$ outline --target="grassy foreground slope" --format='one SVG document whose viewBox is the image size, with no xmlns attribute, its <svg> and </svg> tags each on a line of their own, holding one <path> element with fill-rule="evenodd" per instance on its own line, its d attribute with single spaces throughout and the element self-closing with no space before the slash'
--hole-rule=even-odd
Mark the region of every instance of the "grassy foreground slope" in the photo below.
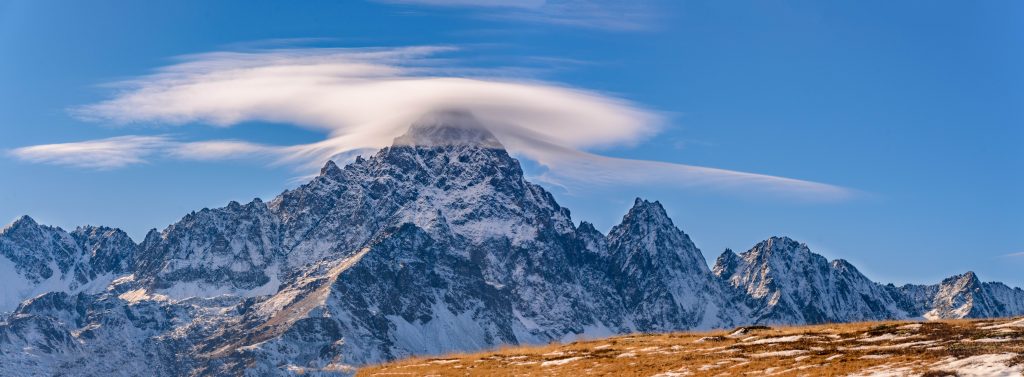
<svg viewBox="0 0 1024 377">
<path fill-rule="evenodd" d="M 718 332 L 631 335 L 545 346 L 509 348 L 473 354 L 461 354 L 429 358 L 416 358 L 363 368 L 357 376 L 570 376 L 593 375 L 626 376 L 733 376 L 748 375 L 799 376 L 1021 376 L 1024 369 L 1024 318 L 1015 319 L 914 322 L 879 322 L 772 328 L 750 327 Z"/>
</svg>

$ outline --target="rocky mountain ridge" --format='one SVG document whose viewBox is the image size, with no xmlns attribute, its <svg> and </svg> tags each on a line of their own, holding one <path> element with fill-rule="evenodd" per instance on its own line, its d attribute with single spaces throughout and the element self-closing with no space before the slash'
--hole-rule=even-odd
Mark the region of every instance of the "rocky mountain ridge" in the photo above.
<svg viewBox="0 0 1024 377">
<path fill-rule="evenodd" d="M 740 254 L 727 250 L 710 269 L 693 241 L 669 219 L 661 204 L 640 199 L 606 236 L 586 222 L 577 225 L 547 190 L 526 180 L 520 166 L 470 113 L 444 112 L 422 119 L 390 147 L 341 167 L 329 161 L 314 179 L 267 202 L 259 201 L 194 212 L 161 231 L 152 230 L 138 245 L 117 229 L 84 227 L 70 233 L 23 218 L 0 231 L 0 273 L 9 281 L 0 288 L 0 311 L 13 311 L 0 317 L 0 364 L 14 366 L 26 375 L 235 375 L 348 374 L 361 365 L 415 355 L 477 350 L 507 344 L 533 344 L 623 333 L 722 328 L 754 323 L 795 324 L 926 317 L 943 318 L 1006 316 L 1024 314 L 1024 291 L 997 283 L 982 283 L 972 272 L 935 285 L 895 287 L 872 282 L 844 260 L 829 261 L 794 240 L 775 236 Z"/>
</svg>

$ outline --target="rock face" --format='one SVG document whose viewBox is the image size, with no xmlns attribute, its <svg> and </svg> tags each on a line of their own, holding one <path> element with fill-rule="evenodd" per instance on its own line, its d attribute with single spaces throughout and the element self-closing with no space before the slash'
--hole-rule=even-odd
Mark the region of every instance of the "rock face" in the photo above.
<svg viewBox="0 0 1024 377">
<path fill-rule="evenodd" d="M 123 231 L 104 227 L 83 226 L 69 233 L 60 228 L 40 225 L 28 216 L 23 216 L 0 231 L 0 313 L 11 311 L 24 300 L 51 291 L 74 293 L 85 291 L 94 292 L 101 290 L 115 277 L 130 272 L 135 262 L 136 245 Z"/>
<path fill-rule="evenodd" d="M 731 326 L 742 321 L 736 315 L 742 313 L 732 300 L 722 300 L 723 295 L 727 290 L 711 273 L 702 254 L 686 234 L 677 228 L 669 218 L 660 203 L 637 199 L 621 223 L 611 230 L 606 241 L 612 275 L 628 317 L 636 326 L 635 330 L 646 331 L 668 331 L 683 328 L 710 328 Z"/>
<path fill-rule="evenodd" d="M 845 260 L 835 260 L 830 262 L 820 255 L 811 252 L 806 245 L 785 237 L 774 237 L 756 244 L 752 249 L 739 255 L 727 250 L 718 260 L 714 269 L 717 276 L 725 280 L 733 288 L 739 291 L 752 309 L 751 320 L 756 323 L 777 324 L 840 322 L 902 318 L 914 316 L 900 306 L 900 299 L 882 286 L 871 281 Z"/>
<path fill-rule="evenodd" d="M 223 208 L 193 212 L 161 232 L 151 231 L 140 247 L 139 260 L 136 276 L 152 289 L 167 293 L 176 298 L 225 294 L 249 295 L 255 291 L 268 294 L 276 291 L 277 272 L 281 262 L 281 239 L 279 221 L 270 211 L 267 205 L 258 199 L 244 205 L 234 202 Z"/>
<path fill-rule="evenodd" d="M 0 232 L 0 277 L 12 282 L 0 288 L 8 313 L 0 317 L 0 364 L 28 375 L 235 375 L 348 374 L 360 365 L 415 355 L 477 350 L 507 344 L 530 344 L 623 333 L 719 328 L 753 323 L 792 324 L 916 317 L 943 318 L 1005 316 L 1024 313 L 1024 292 L 998 283 L 982 283 L 972 274 L 951 278 L 936 286 L 896 286 L 875 284 L 842 259 L 830 262 L 791 239 L 773 237 L 738 255 L 727 249 L 710 270 L 699 248 L 669 218 L 660 203 L 637 199 L 622 221 L 605 236 L 586 221 L 577 226 L 546 190 L 525 180 L 519 164 L 471 114 L 445 111 L 422 119 L 390 147 L 341 168 L 330 161 L 316 178 L 265 203 L 259 200 L 191 213 L 162 231 L 152 230 L 138 246 L 117 229 L 85 227 L 71 232 L 39 225 L 26 216 Z"/>
<path fill-rule="evenodd" d="M 899 288 L 910 301 L 910 305 L 927 319 L 958 318 L 975 318 L 1004 317 L 1024 312 L 1024 292 L 1019 288 L 1011 288 L 999 282 L 981 282 L 973 271 L 943 280 L 940 284 L 927 286 L 917 285 L 906 285 Z"/>
</svg>

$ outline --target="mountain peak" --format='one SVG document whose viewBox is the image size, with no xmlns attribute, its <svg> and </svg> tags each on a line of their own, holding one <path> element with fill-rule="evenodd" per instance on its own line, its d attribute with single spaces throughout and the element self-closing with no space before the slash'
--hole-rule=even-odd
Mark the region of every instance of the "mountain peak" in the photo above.
<svg viewBox="0 0 1024 377">
<path fill-rule="evenodd" d="M 28 215 L 23 215 L 13 222 L 12 225 L 16 226 L 23 225 L 33 226 L 37 226 L 38 224 L 35 220 Z"/>
<path fill-rule="evenodd" d="M 426 114 L 411 125 L 407 132 L 394 140 L 394 145 L 399 146 L 439 147 L 452 146 L 477 146 L 489 148 L 504 149 L 502 145 L 479 119 L 470 112 L 461 110 L 444 110 Z"/>
<path fill-rule="evenodd" d="M 333 160 L 328 160 L 322 168 L 321 167 L 320 174 L 321 176 L 332 175 L 341 172 L 341 170 Z"/>
<path fill-rule="evenodd" d="M 799 245 L 799 242 L 787 236 L 771 236 L 767 241 L 771 244 L 778 244 L 786 246 Z"/>
<path fill-rule="evenodd" d="M 0 232 L 5 232 L 10 230 L 14 230 L 19 228 L 26 227 L 26 226 L 31 228 L 39 226 L 38 224 L 34 219 L 27 215 L 23 215 L 11 223 L 1 229 L 0 228 Z"/>
<path fill-rule="evenodd" d="M 649 201 L 638 197 L 635 199 L 634 204 L 624 217 L 623 223 L 634 221 L 641 221 L 652 224 L 662 224 L 667 222 L 670 226 L 672 222 L 664 208 L 659 201 Z"/>
<path fill-rule="evenodd" d="M 751 251 L 754 251 L 758 253 L 764 253 L 773 254 L 777 252 L 790 253 L 801 249 L 804 244 L 785 236 L 773 236 L 758 243 Z"/>
<path fill-rule="evenodd" d="M 593 224 L 587 221 L 581 221 L 577 229 L 581 231 L 590 232 L 596 232 L 600 233 Z"/>
<path fill-rule="evenodd" d="M 973 271 L 968 271 L 962 274 L 955 275 L 946 279 L 945 278 L 941 285 L 955 285 L 961 287 L 972 287 L 981 284 L 980 280 L 977 276 Z"/>
<path fill-rule="evenodd" d="M 767 265 L 778 263 L 783 263 L 788 264 L 795 260 L 800 260 L 824 258 L 810 251 L 806 244 L 804 244 L 785 236 L 773 236 L 758 243 L 753 247 L 739 256 L 746 261 L 757 261 L 756 263 Z"/>
<path fill-rule="evenodd" d="M 736 269 L 741 263 L 740 257 L 730 248 L 726 248 L 723 252 L 717 259 L 712 269 L 712 273 L 717 276 L 727 278 L 732 275 L 733 275 Z"/>
</svg>

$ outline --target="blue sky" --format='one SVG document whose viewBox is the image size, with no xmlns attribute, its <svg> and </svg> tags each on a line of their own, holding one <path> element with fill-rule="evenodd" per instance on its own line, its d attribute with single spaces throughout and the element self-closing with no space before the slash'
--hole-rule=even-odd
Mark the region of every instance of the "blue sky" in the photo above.
<svg viewBox="0 0 1024 377">
<path fill-rule="evenodd" d="M 267 199 L 301 181 L 304 168 L 253 155 L 215 159 L 180 159 L 155 151 L 123 166 L 97 168 L 17 155 L 17 148 L 133 135 L 164 138 L 175 143 L 229 139 L 266 147 L 301 145 L 325 140 L 332 130 L 289 123 L 288 118 L 246 119 L 223 125 L 202 117 L 173 121 L 156 116 L 114 119 L 132 108 L 119 107 L 117 115 L 83 116 L 82 111 L 136 89 L 110 85 L 127 80 L 162 83 L 152 75 L 191 62 L 210 61 L 212 52 L 268 52 L 287 48 L 315 54 L 337 48 L 393 51 L 414 46 L 440 46 L 447 50 L 411 58 L 416 61 L 388 60 L 384 67 L 426 64 L 430 75 L 481 76 L 554 90 L 580 90 L 593 96 L 580 100 L 612 112 L 632 109 L 658 117 L 657 132 L 624 131 L 621 142 L 594 139 L 593 129 L 581 128 L 577 150 L 623 161 L 648 160 L 789 178 L 841 189 L 846 194 L 824 198 L 804 192 L 778 194 L 792 186 L 780 185 L 769 192 L 753 182 L 729 188 L 705 184 L 689 185 L 685 174 L 673 181 L 625 180 L 620 184 L 566 183 L 524 157 L 528 173 L 544 183 L 578 220 L 588 220 L 605 230 L 617 223 L 637 195 L 658 200 L 712 261 L 726 246 L 740 251 L 771 235 L 790 235 L 828 257 L 849 259 L 872 279 L 890 282 L 930 282 L 972 269 L 983 278 L 1024 286 L 1024 199 L 1024 126 L 1024 25 L 1019 21 L 1024 3 L 1005 1 L 971 3 L 908 1 L 728 3 L 715 1 L 617 2 L 528 2 L 431 0 L 380 2 L 340 1 L 182 1 L 162 3 L 123 1 L 73 2 L 0 0 L 0 191 L 0 219 L 11 220 L 23 214 L 68 229 L 80 224 L 117 225 L 139 239 L 149 228 L 163 228 L 191 210 L 259 197 Z M 633 117 L 604 125 L 612 139 Z"/>
</svg>

